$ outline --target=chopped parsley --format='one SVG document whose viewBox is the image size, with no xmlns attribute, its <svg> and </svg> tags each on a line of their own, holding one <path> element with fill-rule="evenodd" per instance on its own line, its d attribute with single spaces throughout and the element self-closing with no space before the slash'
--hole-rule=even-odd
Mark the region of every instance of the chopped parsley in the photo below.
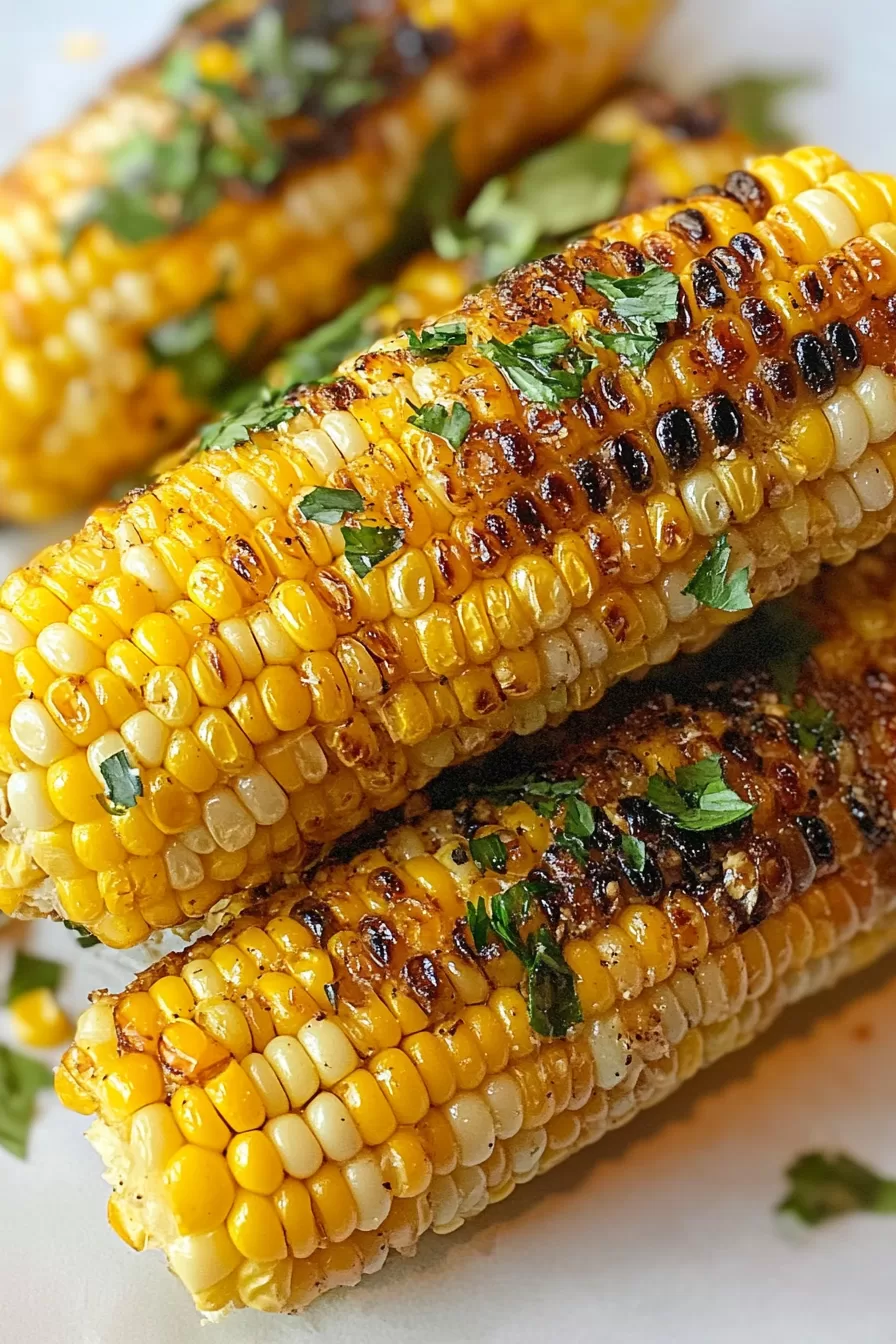
<svg viewBox="0 0 896 1344">
<path fill-rule="evenodd" d="M 449 353 L 452 348 L 465 345 L 468 338 L 465 321 L 456 321 L 423 328 L 419 334 L 408 329 L 408 348 L 413 353 L 433 357 L 439 357 Z"/>
<path fill-rule="evenodd" d="M 789 722 L 799 746 L 808 751 L 819 752 L 834 758 L 842 733 L 833 711 L 826 709 L 812 696 L 805 699 L 801 708 L 792 708 L 789 715 Z"/>
<path fill-rule="evenodd" d="M 385 560 L 402 546 L 404 540 L 402 530 L 393 527 L 351 523 L 340 528 L 345 544 L 345 556 L 355 573 L 362 578 L 366 577 L 374 567 Z"/>
<path fill-rule="evenodd" d="M 208 423 L 201 429 L 196 451 L 232 448 L 248 441 L 254 432 L 273 428 L 296 415 L 300 407 L 285 400 L 282 395 L 267 387 L 254 388 L 257 395 L 246 404 L 214 422 Z"/>
<path fill-rule="evenodd" d="M 712 94 L 722 102 L 727 122 L 741 132 L 755 145 L 764 150 L 783 150 L 799 142 L 800 137 L 780 120 L 778 105 L 780 97 L 813 85 L 816 77 L 806 71 L 772 75 L 746 73 L 716 88 Z"/>
<path fill-rule="evenodd" d="M 287 345 L 277 360 L 277 381 L 280 388 L 291 387 L 298 383 L 311 384 L 330 378 L 343 360 L 363 350 L 369 340 L 368 320 L 391 294 L 387 286 L 375 286 L 331 321 L 324 323 L 305 336 Z"/>
<path fill-rule="evenodd" d="M 627 868 L 639 874 L 643 872 L 646 861 L 646 846 L 643 841 L 629 834 L 622 833 L 620 844 L 624 864 Z"/>
<path fill-rule="evenodd" d="M 121 814 L 137 805 L 138 798 L 143 795 L 143 784 L 139 769 L 132 765 L 126 752 L 122 750 L 102 761 L 99 768 L 105 785 L 105 794 L 99 798 L 112 814 Z"/>
<path fill-rule="evenodd" d="M 437 227 L 432 238 L 436 251 L 448 260 L 475 257 L 479 279 L 488 279 L 545 251 L 551 241 L 586 227 L 615 213 L 622 201 L 631 161 L 631 146 L 599 141 L 587 136 L 575 136 L 531 156 L 513 173 L 490 180 L 473 202 L 463 219 L 450 221 Z"/>
<path fill-rule="evenodd" d="M 594 360 L 579 349 L 560 326 L 534 327 L 508 344 L 492 338 L 477 348 L 505 373 L 514 386 L 529 400 L 557 408 L 567 401 L 576 399 L 582 394 L 584 379 L 594 366 Z"/>
<path fill-rule="evenodd" d="M 62 920 L 64 927 L 75 933 L 78 946 L 85 949 L 98 945 L 100 941 L 99 938 L 93 935 L 82 925 L 67 919 Z"/>
<path fill-rule="evenodd" d="M 585 842 L 593 836 L 596 824 L 593 809 L 577 792 L 567 795 L 565 802 L 565 813 L 562 831 L 555 835 L 555 843 L 571 852 L 581 866 L 585 866 L 588 860 L 588 850 Z"/>
<path fill-rule="evenodd" d="M 693 596 L 704 606 L 728 612 L 748 610 L 753 606 L 749 591 L 749 570 L 745 567 L 736 571 L 729 580 L 727 574 L 731 550 L 727 534 L 721 534 L 716 539 L 698 567 L 690 581 L 682 591 Z"/>
<path fill-rule="evenodd" d="M 542 817 L 550 819 L 556 815 L 561 805 L 568 799 L 579 794 L 584 784 L 584 780 L 580 778 L 560 781 L 546 781 L 533 776 L 520 776 L 501 784 L 487 786 L 486 791 L 488 797 L 500 803 L 513 799 L 519 799 L 526 802 Z"/>
<path fill-rule="evenodd" d="M 517 883 L 492 897 L 490 914 L 482 897 L 476 905 L 467 903 L 467 918 L 476 949 L 481 952 L 486 944 L 489 931 L 522 962 L 527 974 L 528 1013 L 530 1024 L 537 1034 L 547 1037 L 563 1037 L 575 1025 L 583 1020 L 582 1008 L 577 994 L 573 972 L 563 958 L 562 950 L 551 931 L 545 925 L 523 937 L 519 927 L 528 918 L 532 898 L 543 893 L 544 884 L 536 879 Z"/>
<path fill-rule="evenodd" d="M 713 830 L 736 823 L 752 815 L 754 807 L 725 785 L 720 755 L 710 755 L 691 765 L 676 768 L 674 781 L 664 772 L 655 773 L 648 779 L 647 799 L 683 830 L 698 832 Z"/>
<path fill-rule="evenodd" d="M 474 862 L 482 873 L 489 869 L 500 874 L 506 873 L 508 854 L 506 845 L 499 835 L 492 833 L 482 836 L 476 836 L 471 839 L 469 844 L 470 854 Z"/>
<path fill-rule="evenodd" d="M 216 339 L 214 305 L 221 296 L 216 293 L 189 312 L 158 325 L 146 335 L 145 344 L 154 363 L 173 368 L 178 375 L 184 394 L 193 401 L 216 402 L 238 376 L 239 360 L 233 360 Z"/>
<path fill-rule="evenodd" d="M 456 452 L 463 445 L 472 423 L 472 416 L 462 403 L 455 401 L 450 409 L 437 403 L 421 408 L 411 405 L 414 413 L 408 418 L 411 424 L 427 433 L 444 438 Z"/>
<path fill-rule="evenodd" d="M 306 521 L 319 523 L 325 525 L 337 525 L 342 523 L 347 515 L 360 511 L 364 505 L 364 500 L 358 492 L 352 489 L 338 489 L 326 487 L 314 487 L 299 500 L 297 507 Z"/>
<path fill-rule="evenodd" d="M 598 292 L 608 301 L 612 315 L 623 324 L 623 333 L 607 332 L 594 328 L 589 329 L 588 338 L 595 344 L 614 350 L 626 363 L 639 370 L 645 369 L 662 342 L 661 327 L 677 317 L 680 285 L 677 275 L 651 263 L 639 276 L 621 278 L 594 271 L 587 273 L 585 279 L 588 286 Z"/>
<path fill-rule="evenodd" d="M 12 973 L 8 987 L 6 1001 L 8 1005 L 22 995 L 37 989 L 48 989 L 54 992 L 58 987 L 62 972 L 62 966 L 57 962 L 33 956 L 20 950 L 16 950 Z"/>
<path fill-rule="evenodd" d="M 36 1097 L 41 1090 L 52 1087 L 53 1080 L 51 1071 L 42 1062 L 19 1053 L 0 1043 L 0 1144 L 17 1158 L 24 1159 L 27 1153 L 27 1141 L 33 1117 Z"/>
<path fill-rule="evenodd" d="M 377 277 L 387 273 L 421 245 L 452 217 L 459 197 L 462 183 L 454 152 L 455 124 L 450 122 L 438 130 L 425 150 L 400 209 L 392 236 L 386 244 L 364 267 L 365 273 Z"/>
<path fill-rule="evenodd" d="M 802 1155 L 788 1169 L 789 1192 L 777 1207 L 779 1212 L 793 1217 L 807 1226 L 814 1227 L 834 1218 L 857 1211 L 891 1214 L 896 1213 L 896 1180 L 884 1177 L 846 1154 L 813 1152 Z"/>
</svg>

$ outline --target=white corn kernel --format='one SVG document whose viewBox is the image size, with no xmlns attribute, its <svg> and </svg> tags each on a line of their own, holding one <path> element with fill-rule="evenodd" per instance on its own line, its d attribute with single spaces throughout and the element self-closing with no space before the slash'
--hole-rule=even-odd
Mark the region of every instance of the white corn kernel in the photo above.
<svg viewBox="0 0 896 1344">
<path fill-rule="evenodd" d="M 321 421 L 321 427 L 330 438 L 346 461 L 350 461 L 367 451 L 369 446 L 367 438 L 359 423 L 351 413 L 346 411 L 336 411 L 325 414 Z"/>
<path fill-rule="evenodd" d="M 722 971 L 715 957 L 709 955 L 696 969 L 695 978 L 700 991 L 703 1007 L 703 1025 L 710 1025 L 721 1020 L 728 1013 L 728 1000 Z"/>
<path fill-rule="evenodd" d="M 172 842 L 165 848 L 164 859 L 171 887 L 175 890 L 188 890 L 200 883 L 204 877 L 204 872 L 200 858 L 180 842 Z"/>
<path fill-rule="evenodd" d="M 507 1141 L 506 1149 L 514 1175 L 518 1178 L 534 1172 L 547 1146 L 547 1134 L 543 1127 L 523 1131 Z"/>
<path fill-rule="evenodd" d="M 225 476 L 222 481 L 225 490 L 251 520 L 255 521 L 267 516 L 278 516 L 281 511 L 267 489 L 250 472 L 234 471 Z"/>
<path fill-rule="evenodd" d="M 841 475 L 835 475 L 825 484 L 823 492 L 825 501 L 834 515 L 838 531 L 850 531 L 857 527 L 862 518 L 862 508 L 856 495 L 846 478 Z"/>
<path fill-rule="evenodd" d="M 285 665 L 293 664 L 298 657 L 299 651 L 297 646 L 286 633 L 268 608 L 262 608 L 247 617 L 251 629 L 266 664 Z"/>
<path fill-rule="evenodd" d="M 544 674 L 546 688 L 553 688 L 559 685 L 569 685 L 577 679 L 581 672 L 581 661 L 575 646 L 572 641 L 564 631 L 556 631 L 550 634 L 539 636 L 536 641 L 536 649 Z"/>
<path fill-rule="evenodd" d="M 892 476 L 886 465 L 876 452 L 868 451 L 862 459 L 847 475 L 864 511 L 875 512 L 886 508 L 892 503 L 894 496 L 894 484 Z"/>
<path fill-rule="evenodd" d="M 289 1112 L 289 1100 L 272 1067 L 261 1053 L 251 1052 L 241 1060 L 241 1066 L 255 1086 L 262 1098 L 267 1116 L 271 1118 L 283 1116 Z"/>
<path fill-rule="evenodd" d="M 480 1166 L 473 1166 L 464 1168 L 457 1168 L 452 1174 L 459 1197 L 458 1215 L 463 1218 L 476 1216 L 488 1204 L 488 1192 L 486 1178 Z M 530 1133 L 537 1133 L 540 1131 L 530 1131 Z M 519 1140 L 511 1140 L 512 1144 Z M 543 1129 L 540 1134 L 545 1135 Z"/>
<path fill-rule="evenodd" d="M 440 1175 L 433 1178 L 430 1188 L 429 1197 L 433 1215 L 433 1230 L 438 1233 L 441 1229 L 452 1230 L 457 1226 L 456 1220 L 460 1202 L 460 1195 L 456 1184 L 450 1175 Z"/>
<path fill-rule="evenodd" d="M 233 617 L 218 623 L 217 634 L 227 646 L 234 656 L 245 679 L 252 680 L 259 676 L 265 666 L 263 657 L 247 620 L 239 617 Z"/>
<path fill-rule="evenodd" d="M 209 997 L 224 995 L 226 991 L 226 982 L 214 962 L 207 958 L 200 957 L 187 962 L 180 974 L 198 1002 Z"/>
<path fill-rule="evenodd" d="M 598 666 L 606 660 L 609 652 L 608 641 L 599 624 L 586 613 L 579 613 L 572 616 L 566 628 L 574 641 L 584 667 L 591 668 Z"/>
<path fill-rule="evenodd" d="M 821 188 L 813 188 L 796 195 L 794 204 L 806 211 L 820 227 L 831 249 L 838 249 L 862 232 L 857 219 L 847 204 L 832 192 Z"/>
<path fill-rule="evenodd" d="M 510 1138 L 522 1128 L 524 1113 L 521 1093 L 518 1085 L 510 1074 L 496 1074 L 483 1084 L 480 1091 L 491 1113 L 497 1138 L 502 1139 Z"/>
<path fill-rule="evenodd" d="M 279 1036 L 265 1046 L 263 1053 L 273 1069 L 294 1107 L 303 1106 L 320 1087 L 320 1076 L 309 1054 L 295 1037 Z"/>
<path fill-rule="evenodd" d="M 46 774 L 41 768 L 27 771 L 16 771 L 9 778 L 6 788 L 8 805 L 14 822 L 27 831 L 45 831 L 59 825 L 62 819 L 51 804 L 46 788 Z"/>
<path fill-rule="evenodd" d="M 222 788 L 204 795 L 202 802 L 203 821 L 218 846 L 227 852 L 234 852 L 248 845 L 254 837 L 257 824 L 230 789 Z"/>
<path fill-rule="evenodd" d="M 807 495 L 804 489 L 797 487 L 790 504 L 778 511 L 776 517 L 787 533 L 792 552 L 797 552 L 807 548 L 809 536 L 809 505 Z"/>
<path fill-rule="evenodd" d="M 127 719 L 121 724 L 120 731 L 122 737 L 135 758 L 142 764 L 150 766 L 159 766 L 163 761 L 170 736 L 170 731 L 161 720 L 149 710 L 141 710 Z"/>
<path fill-rule="evenodd" d="M 139 1179 L 161 1174 L 171 1157 L 183 1146 L 184 1140 L 174 1120 L 169 1106 L 160 1101 L 142 1107 L 131 1119 L 128 1135 L 128 1149 L 133 1165 L 131 1169 Z"/>
<path fill-rule="evenodd" d="M 323 1161 L 323 1151 L 318 1141 L 302 1117 L 293 1112 L 278 1115 L 265 1124 L 265 1132 L 274 1144 L 284 1168 L 289 1175 L 297 1179 L 308 1179 L 318 1170 Z"/>
<path fill-rule="evenodd" d="M 330 1088 L 358 1066 L 358 1058 L 354 1048 L 340 1026 L 331 1019 L 310 1020 L 299 1030 L 298 1037 L 317 1069 L 324 1084 Z"/>
<path fill-rule="evenodd" d="M 896 434 L 896 383 L 878 366 L 869 366 L 863 372 L 851 385 L 851 391 L 860 401 L 870 426 L 870 442 L 875 443 L 882 442 Z"/>
<path fill-rule="evenodd" d="M 242 1257 L 229 1237 L 226 1227 L 222 1225 L 212 1232 L 180 1237 L 171 1242 L 167 1248 L 168 1259 L 172 1270 L 181 1280 L 189 1291 L 194 1294 L 206 1292 L 235 1270 L 242 1262 Z"/>
<path fill-rule="evenodd" d="M 684 592 L 685 587 L 690 583 L 692 576 L 683 569 L 677 568 L 666 571 L 660 582 L 660 589 L 668 611 L 670 621 L 674 624 L 683 622 L 693 615 L 699 605 L 697 599 L 690 594 Z"/>
<path fill-rule="evenodd" d="M 479 1166 L 489 1157 L 495 1146 L 496 1136 L 495 1127 L 489 1107 L 475 1091 L 460 1094 L 443 1106 L 442 1110 L 448 1120 L 458 1145 L 460 1166 Z"/>
<path fill-rule="evenodd" d="M 234 780 L 234 788 L 241 802 L 259 825 L 272 825 L 281 820 L 288 810 L 288 797 L 267 770 L 257 765 L 250 773 Z"/>
<path fill-rule="evenodd" d="M 14 707 L 10 716 L 10 732 L 16 744 L 25 756 L 38 765 L 47 766 L 72 752 L 72 745 L 50 716 L 44 705 L 37 699 L 20 701 Z"/>
<path fill-rule="evenodd" d="M 595 1063 L 597 1085 L 604 1089 L 613 1088 L 626 1077 L 633 1063 L 631 1044 L 624 1033 L 618 1012 L 594 1020 L 586 1030 Z"/>
<path fill-rule="evenodd" d="M 0 651 L 14 654 L 34 643 L 34 639 L 24 625 L 8 611 L 0 609 Z"/>
<path fill-rule="evenodd" d="M 178 584 L 160 558 L 150 545 L 131 546 L 121 557 L 121 570 L 144 585 L 155 597 L 161 610 L 166 610 L 183 596 Z"/>
<path fill-rule="evenodd" d="M 847 388 L 842 388 L 826 401 L 821 408 L 827 419 L 833 434 L 835 446 L 833 465 L 835 470 L 843 470 L 857 461 L 868 446 L 870 432 L 869 421 L 858 398 Z"/>
<path fill-rule="evenodd" d="M 216 848 L 215 841 L 206 827 L 200 825 L 191 829 L 180 836 L 181 841 L 194 853 L 203 855 L 213 853 Z"/>
<path fill-rule="evenodd" d="M 328 434 L 318 429 L 301 431 L 292 437 L 293 447 L 305 455 L 314 468 L 327 480 L 334 472 L 345 465 L 345 460 Z"/>
<path fill-rule="evenodd" d="M 62 675 L 85 675 L 100 666 L 103 661 L 103 655 L 84 635 L 63 622 L 53 622 L 39 632 L 36 642 L 38 651 L 50 668 Z"/>
<path fill-rule="evenodd" d="M 723 531 L 731 516 L 731 510 L 713 472 L 706 468 L 698 468 L 683 480 L 680 487 L 681 497 L 695 530 L 702 535 L 713 536 Z"/>
<path fill-rule="evenodd" d="M 305 1107 L 304 1118 L 327 1157 L 335 1161 L 344 1162 L 355 1156 L 362 1148 L 362 1139 L 353 1119 L 342 1101 L 333 1092 L 321 1091 Z"/>
<path fill-rule="evenodd" d="M 100 767 L 103 762 L 121 752 L 126 751 L 126 744 L 118 732 L 110 731 L 103 734 L 91 744 L 87 751 L 88 764 L 101 786 L 105 787 L 105 781 Z"/>
<path fill-rule="evenodd" d="M 358 1230 L 371 1231 L 379 1227 L 387 1217 L 391 1208 L 391 1196 L 384 1186 L 381 1168 L 370 1154 L 363 1154 L 345 1163 L 342 1168 L 342 1174 L 351 1192 L 358 1210 Z"/>
</svg>

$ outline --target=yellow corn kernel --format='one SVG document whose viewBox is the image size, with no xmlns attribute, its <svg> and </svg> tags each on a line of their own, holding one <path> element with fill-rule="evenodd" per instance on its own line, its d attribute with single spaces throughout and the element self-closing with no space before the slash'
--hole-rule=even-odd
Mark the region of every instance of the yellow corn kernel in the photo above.
<svg viewBox="0 0 896 1344">
<path fill-rule="evenodd" d="M 429 1109 L 430 1098 L 423 1080 L 408 1055 L 401 1050 L 395 1048 L 382 1051 L 371 1059 L 368 1067 L 382 1089 L 399 1125 L 412 1124 L 421 1119 Z"/>
<path fill-rule="evenodd" d="M 260 1128 L 264 1123 L 266 1115 L 263 1103 L 257 1090 L 245 1072 L 236 1061 L 232 1059 L 219 1074 L 205 1085 L 205 1091 L 221 1116 L 234 1131 L 239 1132 Z"/>
<path fill-rule="evenodd" d="M 44 987 L 24 992 L 16 997 L 10 1005 L 10 1018 L 13 1029 L 19 1041 L 24 1045 L 36 1048 L 47 1048 L 56 1046 L 71 1038 L 73 1029 L 71 1023 L 51 989 Z"/>
<path fill-rule="evenodd" d="M 359 1130 L 365 1144 L 375 1146 L 383 1142 L 394 1133 L 398 1122 L 387 1098 L 388 1094 L 365 1067 L 354 1071 L 335 1085 L 334 1091 L 347 1108 Z"/>
<path fill-rule="evenodd" d="M 125 1120 L 146 1105 L 162 1100 L 165 1094 L 162 1073 L 159 1063 L 152 1055 L 132 1053 L 121 1057 L 105 1076 L 100 1086 L 100 1104 L 103 1116 L 110 1124 Z"/>
<path fill-rule="evenodd" d="M 235 1136 L 227 1149 L 227 1163 L 234 1179 L 241 1188 L 262 1195 L 271 1195 L 277 1190 L 284 1178 L 284 1170 L 276 1149 L 265 1133 L 256 1131 Z"/>
<path fill-rule="evenodd" d="M 181 1236 L 186 1236 L 212 1232 L 225 1221 L 234 1199 L 235 1188 L 227 1163 L 221 1155 L 207 1148 L 186 1144 L 169 1160 L 164 1173 L 165 1195 Z"/>
</svg>

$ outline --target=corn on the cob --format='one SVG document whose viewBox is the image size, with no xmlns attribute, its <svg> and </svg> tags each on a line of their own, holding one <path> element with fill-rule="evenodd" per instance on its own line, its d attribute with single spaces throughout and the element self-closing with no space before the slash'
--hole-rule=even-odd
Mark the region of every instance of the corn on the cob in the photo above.
<svg viewBox="0 0 896 1344">
<path fill-rule="evenodd" d="M 216 934 L 155 965 L 120 995 L 97 994 L 57 1075 L 57 1091 L 67 1106 L 100 1117 L 88 1133 L 110 1168 L 110 1222 L 130 1246 L 160 1248 L 204 1312 L 245 1305 L 271 1311 L 300 1309 L 320 1293 L 379 1269 L 391 1248 L 409 1254 L 426 1228 L 445 1233 L 668 1093 L 701 1067 L 754 1038 L 790 1002 L 865 964 L 896 943 L 896 848 L 891 801 L 896 794 L 896 598 L 896 547 L 859 559 L 850 572 L 818 581 L 804 609 L 827 633 L 784 697 L 767 675 L 710 687 L 688 703 L 656 698 L 601 734 L 578 727 L 578 744 L 551 754 L 545 774 L 403 826 L 351 863 L 325 865 L 308 884 L 284 889 Z M 673 807 L 675 792 L 701 788 L 713 778 L 692 816 Z"/>
<path fill-rule="evenodd" d="M 127 74 L 66 130 L 34 147 L 0 182 L 0 515 L 26 520 L 66 510 L 182 438 L 207 409 L 210 395 L 241 362 L 257 369 L 284 340 L 339 310 L 357 285 L 357 268 L 385 246 L 402 217 L 402 203 L 429 144 L 450 125 L 460 180 L 472 185 L 535 140 L 568 127 L 622 71 L 659 7 L 658 0 L 564 0 L 548 13 L 534 0 L 471 0 L 449 4 L 396 0 L 372 8 L 350 1 L 314 6 L 219 0 L 185 22 L 160 59 Z"/>
<path fill-rule="evenodd" d="M 879 540 L 894 526 L 896 455 L 896 179 L 853 172 L 830 151 L 802 149 L 731 175 L 723 192 L 616 221 L 559 255 L 509 273 L 435 328 L 381 342 L 328 385 L 301 388 L 219 425 L 194 458 L 113 508 L 98 510 L 72 541 L 49 548 L 0 588 L 0 766 L 8 775 L 1 908 L 21 915 L 55 908 L 119 946 L 207 911 L 229 892 L 300 864 L 373 811 L 389 809 L 448 765 L 595 703 L 612 682 L 712 640 L 745 606 L 778 594 Z M 644 280 L 673 283 L 678 313 L 653 359 L 639 377 L 603 343 L 648 341 L 643 331 L 626 333 L 587 283 L 639 271 L 661 259 Z M 499 368 L 519 336 L 564 358 L 522 358 L 523 396 Z M 729 555 L 736 569 L 730 594 L 688 590 Z M 467 430 L 456 452 L 447 441 L 459 425 Z M 441 419 L 433 432 L 418 427 L 423 414 Z"/>
</svg>

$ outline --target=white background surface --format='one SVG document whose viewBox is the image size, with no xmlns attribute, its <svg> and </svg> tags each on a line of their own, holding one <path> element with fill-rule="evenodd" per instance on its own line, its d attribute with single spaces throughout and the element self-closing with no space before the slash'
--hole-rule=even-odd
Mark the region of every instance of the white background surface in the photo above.
<svg viewBox="0 0 896 1344">
<path fill-rule="evenodd" d="M 892 1221 L 858 1216 L 797 1240 L 783 1235 L 772 1215 L 786 1165 L 808 1146 L 844 1147 L 896 1174 L 896 1074 L 891 1036 L 896 1022 L 896 984 L 884 970 L 816 1005 L 797 1010 L 771 1039 L 691 1083 L 686 1093 L 530 1186 L 449 1239 L 427 1238 L 416 1261 L 392 1265 L 357 1289 L 326 1299 L 302 1319 L 277 1320 L 243 1312 L 219 1326 L 201 1327 L 183 1291 L 154 1256 L 135 1256 L 106 1228 L 99 1160 L 79 1137 L 84 1123 L 44 1097 L 28 1163 L 17 1163 L 0 1149 L 0 1344 L 347 1344 L 364 1339 L 364 1344 L 542 1344 L 546 1336 L 570 1344 L 623 1340 L 639 1344 L 837 1344 L 896 1342 Z M 806 141 L 829 143 L 862 167 L 896 171 L 896 12 L 887 0 L 684 0 L 648 55 L 646 66 L 679 91 L 695 90 L 744 67 L 819 70 L 824 85 L 792 101 L 792 123 Z M 152 46 L 180 7 L 171 0 L 0 0 L 0 164 L 83 102 L 107 72 Z M 62 998 L 75 1014 L 95 985 L 119 986 L 128 970 L 107 951 L 80 952 L 64 929 L 43 926 L 29 935 L 29 947 L 70 963 Z M 42 534 L 0 532 L 0 574 L 62 527 Z M 87 64 L 64 60 L 62 39 L 71 33 L 97 34 L 104 50 Z M 12 951 L 10 933 L 0 937 L 0 986 L 5 982 Z M 0 1037 L 9 1039 L 1 1010 Z"/>
</svg>

